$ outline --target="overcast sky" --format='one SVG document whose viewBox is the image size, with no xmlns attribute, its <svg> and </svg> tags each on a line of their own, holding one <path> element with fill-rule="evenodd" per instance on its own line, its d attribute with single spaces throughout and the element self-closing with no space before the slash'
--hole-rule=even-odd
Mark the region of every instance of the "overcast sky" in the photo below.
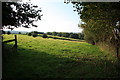
<svg viewBox="0 0 120 80">
<path fill-rule="evenodd" d="M 78 12 L 74 12 L 73 5 L 71 4 L 66 4 L 65 5 L 64 0 L 31 0 L 32 4 L 35 4 L 39 6 L 42 10 L 43 17 L 42 15 L 41 20 L 42 21 L 38 21 L 36 24 L 39 26 L 37 28 L 33 28 L 29 29 L 21 28 L 15 29 L 13 30 L 22 31 L 33 31 L 48 32 L 54 32 L 52 31 L 61 32 L 81 32 L 82 30 L 82 29 L 78 27 L 78 22 L 79 24 L 80 19 L 77 13 Z"/>
</svg>

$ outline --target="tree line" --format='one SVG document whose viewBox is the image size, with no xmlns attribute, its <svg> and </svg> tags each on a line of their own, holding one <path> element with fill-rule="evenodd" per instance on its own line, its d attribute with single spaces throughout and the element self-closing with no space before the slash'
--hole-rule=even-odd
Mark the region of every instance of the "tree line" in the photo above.
<svg viewBox="0 0 120 80">
<path fill-rule="evenodd" d="M 64 32 L 47 32 L 48 35 L 59 36 L 60 37 L 64 37 L 71 38 L 84 40 L 84 34 L 82 33 L 74 33 L 70 32 L 72 33 Z"/>
<path fill-rule="evenodd" d="M 82 33 L 75 33 L 61 32 L 49 32 L 45 33 L 43 32 L 31 31 L 33 32 L 29 32 L 28 35 L 29 36 L 37 37 L 39 33 L 40 34 L 44 34 L 42 35 L 46 38 L 47 36 L 48 35 L 57 36 L 61 37 L 72 38 L 77 39 L 84 40 L 84 34 Z M 45 36 L 46 36 L 46 37 L 45 37 Z"/>
</svg>

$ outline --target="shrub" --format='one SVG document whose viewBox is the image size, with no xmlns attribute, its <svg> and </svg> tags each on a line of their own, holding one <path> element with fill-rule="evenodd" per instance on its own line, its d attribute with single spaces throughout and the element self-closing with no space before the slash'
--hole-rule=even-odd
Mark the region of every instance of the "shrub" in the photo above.
<svg viewBox="0 0 120 80">
<path fill-rule="evenodd" d="M 21 34 L 21 32 L 17 33 L 20 34 Z"/>
<path fill-rule="evenodd" d="M 29 33 L 28 32 L 28 36 L 31 36 L 33 34 Z"/>
<path fill-rule="evenodd" d="M 7 33 L 8 35 L 12 33 L 10 32 L 9 30 Z"/>
<path fill-rule="evenodd" d="M 31 36 L 36 37 L 38 36 L 37 33 L 32 33 L 34 34 Z"/>
<path fill-rule="evenodd" d="M 62 33 L 59 33 L 56 35 L 61 37 L 62 35 Z"/>
<path fill-rule="evenodd" d="M 76 33 L 72 34 L 71 33 L 70 38 L 78 39 L 79 38 L 78 34 L 74 34 Z"/>
<path fill-rule="evenodd" d="M 70 35 L 70 34 L 65 32 L 61 34 L 63 35 L 61 36 L 65 37 L 69 37 Z"/>
<path fill-rule="evenodd" d="M 44 32 L 38 32 L 38 34 L 44 34 Z"/>
<path fill-rule="evenodd" d="M 47 32 L 48 35 L 52 35 L 52 32 Z"/>
<path fill-rule="evenodd" d="M 48 37 L 47 34 L 42 34 L 44 35 L 41 37 L 46 38 Z"/>
<path fill-rule="evenodd" d="M 57 32 L 52 32 L 52 35 L 56 36 L 57 34 Z"/>
<path fill-rule="evenodd" d="M 6 32 L 2 30 L 2 34 L 6 34 Z"/>
</svg>

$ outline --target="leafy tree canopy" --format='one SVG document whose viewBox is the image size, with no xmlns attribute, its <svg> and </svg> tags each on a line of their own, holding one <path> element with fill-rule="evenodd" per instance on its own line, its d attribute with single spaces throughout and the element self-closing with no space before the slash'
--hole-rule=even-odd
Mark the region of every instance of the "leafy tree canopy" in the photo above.
<svg viewBox="0 0 120 80">
<path fill-rule="evenodd" d="M 2 24 L 3 28 L 13 29 L 16 28 L 21 27 L 30 28 L 32 26 L 36 27 L 38 26 L 33 23 L 36 21 L 41 20 L 41 16 L 43 15 L 40 14 L 42 10 L 37 8 L 39 7 L 37 6 L 27 2 L 26 3 L 12 2 L 3 2 L 2 5 Z"/>
<path fill-rule="evenodd" d="M 111 37 L 116 39 L 119 40 L 120 34 L 120 25 L 119 23 L 117 27 L 116 24 L 116 23 L 120 21 L 120 7 L 119 9 L 120 3 L 118 2 L 106 2 L 108 3 L 102 2 L 93 2 L 95 3 L 91 2 L 71 2 L 75 5 L 73 7 L 76 9 L 73 11 L 77 11 L 80 16 L 80 19 L 85 23 L 83 24 L 78 25 L 83 28 L 84 28 L 85 36 L 89 35 L 88 36 L 89 38 L 90 33 L 95 41 L 95 39 L 97 40 L 96 38 L 104 40 L 106 37 L 109 38 L 109 41 Z M 115 37 L 119 35 L 119 37 L 115 38 Z"/>
<path fill-rule="evenodd" d="M 81 24 L 78 26 L 84 28 L 85 39 L 89 42 L 93 42 L 97 43 L 100 42 L 106 42 L 106 43 L 114 45 L 116 48 L 117 57 L 118 57 L 120 42 L 120 10 L 119 5 L 120 7 L 120 2 L 106 2 L 108 3 L 104 2 L 72 2 L 74 6 L 73 6 L 75 10 L 73 11 L 77 11 L 80 16 L 80 18 L 84 24 Z"/>
</svg>

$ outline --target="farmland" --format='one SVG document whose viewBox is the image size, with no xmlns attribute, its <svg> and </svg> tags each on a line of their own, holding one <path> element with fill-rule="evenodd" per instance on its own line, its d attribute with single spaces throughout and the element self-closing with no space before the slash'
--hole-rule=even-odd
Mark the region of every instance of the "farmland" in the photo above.
<svg viewBox="0 0 120 80">
<path fill-rule="evenodd" d="M 17 35 L 18 39 L 18 46 L 17 50 L 15 49 L 11 49 L 11 46 L 13 46 L 14 42 L 6 43 L 8 44 L 4 45 L 3 54 L 3 78 L 8 79 L 8 78 L 15 79 L 29 78 L 30 79 L 49 78 L 112 78 L 117 78 L 119 77 L 119 73 L 118 62 L 114 54 L 103 51 L 100 50 L 97 46 L 89 44 L 85 42 L 71 41 L 55 39 L 38 37 L 34 37 L 25 35 Z M 12 34 L 10 35 L 4 35 L 4 40 L 14 39 L 12 38 L 14 38 Z"/>
</svg>

